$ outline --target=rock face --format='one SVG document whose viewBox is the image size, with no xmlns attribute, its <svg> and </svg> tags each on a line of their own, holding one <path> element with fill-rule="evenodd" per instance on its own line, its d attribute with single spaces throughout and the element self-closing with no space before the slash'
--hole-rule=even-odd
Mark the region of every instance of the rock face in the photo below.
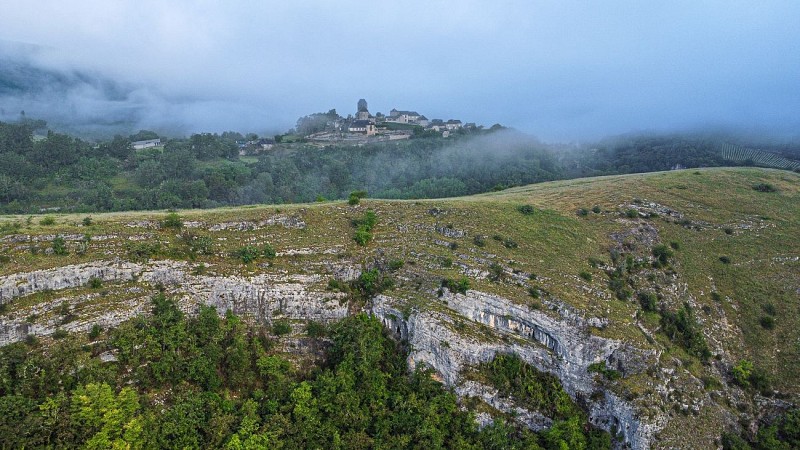
<svg viewBox="0 0 800 450">
<path fill-rule="evenodd" d="M 408 341 L 411 351 L 409 358 L 410 365 L 425 364 L 435 369 L 445 383 L 456 388 L 458 394 L 486 398 L 486 388 L 471 382 L 463 383 L 459 374 L 464 368 L 491 360 L 496 353 L 514 353 L 538 369 L 559 376 L 568 394 L 588 406 L 590 420 L 594 425 L 607 430 L 616 429 L 632 448 L 649 448 L 654 433 L 660 428 L 655 419 L 650 423 L 641 423 L 632 405 L 607 390 L 600 400 L 592 400 L 592 395 L 599 387 L 588 367 L 592 363 L 604 361 L 629 373 L 637 373 L 656 361 L 658 354 L 639 351 L 614 340 L 590 335 L 587 321 L 567 309 L 559 311 L 560 318 L 556 319 L 544 313 L 517 305 L 504 298 L 475 291 L 468 291 L 466 295 L 446 294 L 443 298 L 453 313 L 430 311 L 414 313 L 404 318 L 397 308 L 399 301 L 383 295 L 376 298 L 372 311 L 391 330 L 400 338 Z M 457 329 L 464 326 L 452 318 L 460 316 L 489 327 L 494 336 Z M 534 429 L 545 427 L 545 422 L 528 411 L 521 415 L 523 421 Z M 496 404 L 497 409 L 514 410 L 510 405 Z"/>
<path fill-rule="evenodd" d="M 161 284 L 172 294 L 180 298 L 180 308 L 192 314 L 200 304 L 211 305 L 221 312 L 229 310 L 260 322 L 270 322 L 275 316 L 288 319 L 329 321 L 342 318 L 348 314 L 347 303 L 342 301 L 343 294 L 332 293 L 312 288 L 320 279 L 320 275 L 259 275 L 252 277 L 197 276 L 190 274 L 186 262 L 158 261 L 140 265 L 123 261 L 100 261 L 92 263 L 11 275 L 0 278 L 0 302 L 7 303 L 14 298 L 44 291 L 55 291 L 86 286 L 93 277 L 108 282 L 122 282 L 135 280 L 153 285 Z M 0 346 L 19 341 L 29 335 L 51 335 L 58 327 L 70 331 L 86 331 L 96 324 L 106 327 L 111 327 L 148 310 L 148 300 L 152 293 L 138 288 L 131 288 L 133 297 L 115 304 L 112 311 L 102 308 L 83 307 L 79 318 L 66 324 L 53 318 L 34 325 L 28 323 L 27 318 L 11 316 L 0 319 Z M 69 299 L 59 298 L 36 305 L 36 315 L 53 314 L 64 302 L 81 303 L 94 298 L 99 294 L 91 294 Z M 344 273 L 351 273 L 356 269 L 346 270 L 342 267 Z"/>
<path fill-rule="evenodd" d="M 11 302 L 13 298 L 47 290 L 58 290 L 77 287 L 85 285 L 93 278 L 97 278 L 103 281 L 115 281 L 132 280 L 134 276 L 142 271 L 142 266 L 128 262 L 118 261 L 100 261 L 87 264 L 74 265 L 25 273 L 21 273 L 0 277 L 0 304 Z"/>
<path fill-rule="evenodd" d="M 642 424 L 633 405 L 600 386 L 594 375 L 587 370 L 590 364 L 604 361 L 627 376 L 647 370 L 659 356 L 654 352 L 640 351 L 619 341 L 593 336 L 588 329 L 599 320 L 584 317 L 567 307 L 555 308 L 552 315 L 515 304 L 506 298 L 472 290 L 463 295 L 444 292 L 442 300 L 448 306 L 402 315 L 403 300 L 380 295 L 373 300 L 371 310 L 396 336 L 410 344 L 409 365 L 423 364 L 432 367 L 446 384 L 452 386 L 458 395 L 478 397 L 499 410 L 513 413 L 520 421 L 535 430 L 550 426 L 551 420 L 535 411 L 529 411 L 497 397 L 491 387 L 462 379 L 462 370 L 492 359 L 496 353 L 514 353 L 538 369 L 558 376 L 567 392 L 587 408 L 591 422 L 600 428 L 618 431 L 632 448 L 648 448 L 658 427 L 658 417 Z M 261 322 L 268 322 L 277 317 L 300 320 L 336 320 L 349 314 L 345 294 L 326 292 L 320 274 L 300 275 L 262 274 L 250 277 L 193 275 L 187 263 L 167 260 L 138 264 L 115 259 L 0 277 L 0 302 L 7 303 L 15 298 L 43 291 L 55 291 L 86 286 L 93 277 L 109 283 L 135 281 L 162 287 L 180 299 L 181 308 L 191 313 L 201 304 L 214 306 L 220 311 L 229 310 Z M 153 291 L 135 287 L 131 298 L 116 305 L 111 312 L 102 308 L 84 307 L 80 318 L 65 324 L 53 318 L 31 324 L 21 317 L 7 316 L 0 323 L 0 345 L 21 340 L 28 335 L 49 335 L 59 328 L 71 331 L 88 331 L 95 323 L 108 328 L 146 311 Z M 357 278 L 360 268 L 339 263 L 328 268 L 333 277 L 344 280 Z M 55 299 L 37 306 L 36 314 L 52 316 L 65 299 Z M 68 302 L 77 304 L 94 299 L 100 294 L 88 294 Z M 599 399 L 595 392 L 605 392 Z"/>
</svg>

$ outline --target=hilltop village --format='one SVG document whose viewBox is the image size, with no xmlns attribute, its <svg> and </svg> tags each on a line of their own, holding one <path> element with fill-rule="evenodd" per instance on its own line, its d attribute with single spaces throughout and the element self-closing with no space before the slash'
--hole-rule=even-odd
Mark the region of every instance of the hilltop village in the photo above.
<svg viewBox="0 0 800 450">
<path fill-rule="evenodd" d="M 327 145 L 333 143 L 349 143 L 356 144 L 409 139 L 413 136 L 447 137 L 456 132 L 482 129 L 484 127 L 471 123 L 464 123 L 457 119 L 430 119 L 416 111 L 392 109 L 387 116 L 380 112 L 374 114 L 370 113 L 366 99 L 360 99 L 357 104 L 357 109 L 354 115 L 340 116 L 334 109 L 324 113 L 316 113 L 300 118 L 291 134 L 298 135 L 308 142 Z"/>
</svg>

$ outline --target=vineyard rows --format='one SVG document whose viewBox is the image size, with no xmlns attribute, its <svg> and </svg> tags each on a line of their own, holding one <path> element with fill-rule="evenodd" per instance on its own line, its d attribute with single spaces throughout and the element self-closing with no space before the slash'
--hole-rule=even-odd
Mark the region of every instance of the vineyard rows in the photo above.
<svg viewBox="0 0 800 450">
<path fill-rule="evenodd" d="M 755 165 L 760 166 L 777 168 L 791 170 L 795 170 L 800 169 L 800 162 L 794 161 L 783 157 L 774 153 L 748 148 L 738 146 L 730 144 L 723 144 L 721 147 L 721 156 L 725 159 L 736 162 L 751 161 Z"/>
</svg>

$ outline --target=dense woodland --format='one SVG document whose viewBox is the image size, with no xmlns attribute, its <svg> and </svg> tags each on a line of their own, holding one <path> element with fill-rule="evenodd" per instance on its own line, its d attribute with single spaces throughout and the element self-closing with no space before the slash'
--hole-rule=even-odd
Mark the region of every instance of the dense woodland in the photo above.
<svg viewBox="0 0 800 450">
<path fill-rule="evenodd" d="M 0 123 L 0 213 L 36 213 L 49 208 L 79 212 L 208 207 L 262 203 L 308 202 L 346 198 L 350 191 L 365 190 L 375 198 L 431 198 L 473 194 L 518 185 L 575 177 L 666 170 L 676 167 L 706 167 L 732 164 L 719 156 L 720 138 L 693 136 L 628 136 L 578 148 L 543 144 L 530 137 L 500 127 L 455 133 L 447 139 L 423 133 L 410 140 L 357 146 L 333 145 L 322 148 L 301 142 L 282 143 L 252 156 L 240 156 L 237 142 L 247 138 L 238 133 L 198 134 L 179 139 L 164 139 L 164 148 L 133 150 L 131 141 L 159 137 L 147 131 L 94 144 L 63 134 L 48 132 L 46 137 L 34 137 L 47 128 L 45 122 L 28 119 L 17 123 Z M 770 147 L 771 151 L 800 160 L 800 150 L 790 145 Z"/>
<path fill-rule="evenodd" d="M 501 357 L 479 369 L 505 393 L 525 392 L 521 400 L 543 411 L 552 412 L 556 422 L 551 429 L 538 435 L 502 419 L 480 429 L 471 413 L 459 407 L 455 396 L 422 369 L 409 374 L 404 349 L 387 335 L 379 320 L 362 314 L 328 325 L 311 322 L 304 331 L 325 356 L 321 366 L 300 367 L 278 351 L 275 335 L 288 333 L 289 325 L 278 321 L 270 327 L 248 325 L 230 313 L 221 318 L 212 307 L 201 307 L 196 317 L 188 318 L 164 294 L 154 297 L 151 317 L 141 316 L 107 332 L 95 327 L 87 336 L 57 334 L 55 344 L 45 346 L 34 339 L 0 348 L 0 448 L 79 447 L 104 448 L 319 448 L 334 449 L 393 448 L 516 449 L 610 449 L 611 435 L 588 427 L 584 413 L 572 402 L 555 377 L 542 374 L 515 357 Z M 100 355 L 111 351 L 118 361 L 102 362 Z"/>
</svg>

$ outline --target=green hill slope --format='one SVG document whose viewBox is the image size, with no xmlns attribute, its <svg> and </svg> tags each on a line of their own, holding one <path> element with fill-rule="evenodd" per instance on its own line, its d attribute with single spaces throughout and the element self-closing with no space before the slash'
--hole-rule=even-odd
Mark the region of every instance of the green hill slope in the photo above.
<svg viewBox="0 0 800 450">
<path fill-rule="evenodd" d="M 213 305 L 221 312 L 228 309 L 256 324 L 284 321 L 294 326 L 277 347 L 300 364 L 313 364 L 314 358 L 302 344 L 306 321 L 333 321 L 362 310 L 375 316 L 408 347 L 410 366 L 427 365 L 481 417 L 506 415 L 535 429 L 537 421 L 519 412 L 536 408 L 503 391 L 481 366 L 498 353 L 514 353 L 539 370 L 555 375 L 595 426 L 610 431 L 635 448 L 708 448 L 726 431 L 741 433 L 744 425 L 756 428 L 797 401 L 800 390 L 800 201 L 800 174 L 770 169 L 724 168 L 616 176 L 545 183 L 469 197 L 414 201 L 363 200 L 356 206 L 341 202 L 181 211 L 171 217 L 165 212 L 147 212 L 52 216 L 54 224 L 41 217 L 7 216 L 0 218 L 0 345 L 36 336 L 44 346 L 64 330 L 84 336 L 96 323 L 108 329 L 148 309 L 149 299 L 160 290 L 176 298 L 181 309 L 193 315 L 199 305 Z M 754 377 L 742 377 L 743 361 L 752 363 Z M 353 239 L 360 230 L 363 246 Z"/>
</svg>

